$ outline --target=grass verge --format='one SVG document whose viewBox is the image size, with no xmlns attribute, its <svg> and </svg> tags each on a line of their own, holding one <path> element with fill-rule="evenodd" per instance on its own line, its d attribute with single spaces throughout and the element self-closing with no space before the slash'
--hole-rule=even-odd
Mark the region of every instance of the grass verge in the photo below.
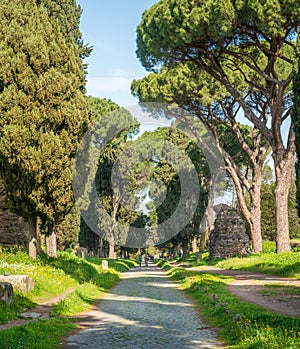
<svg viewBox="0 0 300 349">
<path fill-rule="evenodd" d="M 242 349 L 274 349 L 278 348 L 283 349 L 295 349 L 300 347 L 300 320 L 275 314 L 256 306 L 243 301 L 233 295 L 225 288 L 226 284 L 232 281 L 231 277 L 219 275 L 212 275 L 200 272 L 190 271 L 179 268 L 172 268 L 165 262 L 161 262 L 157 265 L 169 270 L 168 273 L 172 279 L 180 283 L 183 289 L 191 295 L 197 302 L 200 310 L 207 324 L 212 327 L 216 327 L 220 329 L 220 338 L 229 348 Z"/>
<path fill-rule="evenodd" d="M 179 261 L 189 264 L 192 267 L 210 265 L 226 269 L 241 270 L 264 273 L 274 275 L 293 278 L 300 279 L 300 252 L 288 252 L 279 254 L 275 253 L 275 246 L 273 242 L 264 242 L 263 248 L 263 252 L 258 254 L 252 254 L 246 257 L 237 257 L 224 260 L 216 259 L 210 260 L 208 252 L 201 254 L 197 253 L 191 254 L 185 259 Z"/>
<path fill-rule="evenodd" d="M 21 326 L 14 327 L 4 331 L 0 331 L 0 349 L 18 349 L 50 349 L 57 348 L 60 342 L 60 338 L 64 336 L 68 331 L 75 328 L 75 325 L 68 319 L 56 318 L 51 319 L 39 320 L 32 322 L 25 325 Z"/>
<path fill-rule="evenodd" d="M 40 254 L 36 260 L 32 260 L 25 252 L 18 248 L 4 249 L 0 247 L 0 274 L 7 272 L 11 274 L 27 274 L 35 280 L 34 290 L 25 294 L 14 291 L 14 302 L 11 306 L 0 302 L 0 325 L 17 318 L 19 314 L 52 297 L 60 295 L 69 288 L 74 288 L 73 292 L 69 293 L 68 296 L 53 306 L 50 314 L 53 318 L 34 321 L 27 324 L 0 331 L 0 348 L 11 349 L 54 348 L 59 344 L 59 339 L 75 326 L 71 319 L 67 317 L 83 311 L 89 308 L 102 292 L 109 289 L 118 283 L 120 279 L 120 273 L 128 270 L 138 263 L 127 260 L 108 260 L 109 269 L 102 269 L 102 259 L 95 258 L 81 259 L 70 253 L 59 253 L 58 258 L 51 258 Z"/>
</svg>

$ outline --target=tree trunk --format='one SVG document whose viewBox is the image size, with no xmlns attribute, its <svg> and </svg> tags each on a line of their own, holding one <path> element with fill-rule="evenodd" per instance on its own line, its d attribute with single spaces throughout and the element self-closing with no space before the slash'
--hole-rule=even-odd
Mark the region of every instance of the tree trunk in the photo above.
<svg viewBox="0 0 300 349">
<path fill-rule="evenodd" d="M 55 229 L 53 225 L 52 224 L 49 228 L 48 233 L 46 236 L 46 252 L 47 256 L 52 257 L 57 257 L 57 244 L 56 233 Z"/>
<path fill-rule="evenodd" d="M 252 252 L 257 253 L 262 252 L 262 240 L 260 220 L 261 215 L 260 206 L 261 177 L 262 169 L 263 165 L 261 164 L 254 165 L 252 174 L 253 180 L 251 188 L 248 192 L 250 196 L 251 206 L 249 210 L 248 208 L 245 199 L 244 191 L 241 185 L 240 179 L 235 169 L 231 165 L 227 158 L 226 161 L 226 168 L 230 174 L 234 184 L 240 209 L 244 217 L 249 225 L 251 237 L 252 245 Z"/>
<path fill-rule="evenodd" d="M 260 204 L 261 196 L 261 187 L 262 167 L 256 166 L 253 171 L 252 186 L 250 190 L 250 201 L 251 199 L 250 208 L 250 220 L 251 222 L 250 227 L 250 231 L 252 243 L 252 253 L 258 253 L 262 252 L 262 245 L 261 222 L 261 202 Z"/>
<path fill-rule="evenodd" d="M 288 216 L 288 199 L 292 173 L 294 164 L 294 157 L 292 152 L 286 154 L 286 157 L 281 160 L 276 162 L 276 156 L 273 156 L 275 164 L 276 183 L 275 190 L 275 203 L 276 225 L 276 241 L 277 253 L 281 253 L 283 252 L 290 251 L 289 223 Z"/>
<path fill-rule="evenodd" d="M 173 256 L 175 257 L 179 255 L 180 246 L 179 245 L 175 245 L 172 249 Z"/>
<path fill-rule="evenodd" d="M 37 217 L 36 230 L 37 249 L 37 252 L 40 253 L 42 251 L 43 239 L 40 229 L 40 221 L 39 217 Z"/>
<path fill-rule="evenodd" d="M 188 253 L 189 247 L 188 241 L 183 241 L 182 244 L 183 254 L 182 258 L 186 258 L 188 257 Z"/>
<path fill-rule="evenodd" d="M 113 224 L 111 227 L 110 233 L 109 250 L 109 258 L 114 259 L 116 259 L 115 246 L 114 227 L 114 225 L 116 221 L 116 217 L 119 206 L 120 199 L 118 195 L 114 200 L 113 205 L 113 209 L 111 215 L 111 219 L 112 217 Z"/>
<path fill-rule="evenodd" d="M 37 235 L 37 218 L 35 217 L 31 217 L 28 219 L 29 231 L 29 239 L 28 250 L 29 256 L 33 258 L 34 259 L 36 259 L 37 254 L 38 250 L 38 245 L 37 238 L 36 233 Z"/>
<path fill-rule="evenodd" d="M 197 236 L 194 236 L 192 239 L 192 252 L 195 253 L 197 252 Z"/>
<path fill-rule="evenodd" d="M 110 238 L 109 245 L 109 258 L 112 259 L 116 259 L 115 246 L 115 242 L 113 234 L 112 234 Z"/>
<path fill-rule="evenodd" d="M 213 210 L 214 186 L 213 188 L 214 181 L 209 178 L 206 182 L 206 186 L 208 191 L 208 196 L 207 207 L 203 221 L 202 221 L 200 229 L 201 229 L 201 233 L 199 247 L 199 252 L 204 252 L 206 240 L 212 230 L 213 230 L 214 226 L 214 214 Z"/>
<path fill-rule="evenodd" d="M 99 239 L 99 246 L 98 244 L 99 248 L 99 256 L 100 258 L 104 258 L 103 243 L 103 239 L 101 236 Z"/>
</svg>

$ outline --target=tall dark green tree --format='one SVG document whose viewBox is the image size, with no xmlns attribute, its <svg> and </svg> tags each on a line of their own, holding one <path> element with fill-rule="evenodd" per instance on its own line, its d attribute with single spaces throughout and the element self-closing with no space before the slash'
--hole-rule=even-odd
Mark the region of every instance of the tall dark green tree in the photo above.
<svg viewBox="0 0 300 349">
<path fill-rule="evenodd" d="M 108 250 L 106 241 L 92 230 L 85 222 L 81 216 L 80 221 L 80 231 L 78 239 L 81 246 L 87 248 L 89 252 L 93 253 L 95 255 L 99 255 L 100 257 L 104 257 L 108 254 Z M 87 96 L 88 107 L 89 113 L 89 117 L 92 122 L 96 122 L 102 117 L 120 108 L 118 105 L 110 100 L 102 98 L 96 98 L 91 96 Z"/>
<path fill-rule="evenodd" d="M 70 211 L 59 224 L 58 223 L 55 227 L 57 242 L 57 248 L 62 251 L 67 249 L 74 248 L 77 243 L 78 243 L 80 230 L 80 215 L 76 206 L 74 205 Z"/>
<path fill-rule="evenodd" d="M 51 21 L 55 21 L 59 24 L 60 31 L 63 35 L 67 43 L 74 46 L 76 50 L 78 62 L 83 68 L 83 72 L 86 71 L 87 65 L 83 63 L 83 59 L 89 56 L 92 51 L 92 47 L 84 43 L 80 29 L 80 20 L 82 12 L 80 5 L 77 5 L 76 0 L 36 0 L 36 3 L 43 6 L 46 10 Z M 85 82 L 83 78 L 82 82 L 83 84 L 83 89 L 85 86 Z"/>
<path fill-rule="evenodd" d="M 137 30 L 138 35 L 137 42 L 138 46 L 137 53 L 144 67 L 150 70 L 158 70 L 165 65 L 174 65 L 187 61 L 208 74 L 212 79 L 220 83 L 229 95 L 236 101 L 246 117 L 265 138 L 272 150 L 276 179 L 275 201 L 276 207 L 277 252 L 290 251 L 290 244 L 288 222 L 288 194 L 294 162 L 295 136 L 292 124 L 288 130 L 287 143 L 282 135 L 286 127 L 285 121 L 291 118 L 292 104 L 291 94 L 294 62 L 294 49 L 299 23 L 300 8 L 297 0 L 268 0 L 260 3 L 256 0 L 243 1 L 227 0 L 188 0 L 181 2 L 174 0 L 161 0 L 150 9 L 143 14 L 143 18 Z"/>
<path fill-rule="evenodd" d="M 45 225 L 52 226 L 56 223 L 60 222 L 73 205 L 73 196 L 71 184 L 73 159 L 80 140 L 89 122 L 86 102 L 83 92 L 83 72 L 78 60 L 78 53 L 72 44 L 67 42 L 57 21 L 51 21 L 45 7 L 37 4 L 35 0 L 3 0 L 0 6 L 0 160 L 0 172 L 5 186 L 8 205 L 16 213 L 28 220 L 30 232 L 29 254 L 34 257 L 36 253 L 36 226 L 38 216 Z"/>
<path fill-rule="evenodd" d="M 114 136 L 101 151 L 99 155 L 93 161 L 97 162 L 97 167 L 95 177 L 86 179 L 85 187 L 83 192 L 88 194 L 84 196 L 84 201 L 81 207 L 83 219 L 79 239 L 82 246 L 86 246 L 96 254 L 99 249 L 99 245 L 103 243 L 103 238 L 109 242 L 108 254 L 109 258 L 115 258 L 115 249 L 117 241 L 126 241 L 126 237 L 122 238 L 121 236 L 125 231 L 118 231 L 117 224 L 112 224 L 112 222 L 119 222 L 123 225 L 128 225 L 135 220 L 136 216 L 124 207 L 121 203 L 121 195 L 119 189 L 112 184 L 112 170 L 118 158 L 127 145 L 128 135 L 129 130 L 112 135 Z M 95 135 L 95 139 L 92 140 L 92 144 L 102 142 L 103 133 L 111 128 L 114 129 L 114 125 L 123 123 L 125 117 L 129 115 L 128 111 L 120 107 L 112 101 L 89 96 L 88 99 L 90 118 L 95 124 L 95 128 L 93 133 L 97 134 L 98 128 L 101 129 L 101 136 Z M 105 212 L 110 217 L 109 221 L 102 217 L 103 212 L 97 211 L 98 207 L 93 207 L 90 201 L 91 185 L 95 180 L 97 193 L 100 206 L 104 208 Z M 84 220 L 89 213 L 93 211 L 93 215 L 100 217 L 99 221 L 91 228 Z M 92 145 L 86 152 L 90 154 L 98 150 Z M 101 124 L 104 117 L 109 119 L 107 123 Z M 127 161 L 126 159 L 122 163 L 123 166 Z M 81 171 L 78 171 L 78 175 L 81 176 Z M 80 161 L 78 161 L 78 167 L 80 167 Z M 77 182 L 82 183 L 81 178 Z"/>
</svg>

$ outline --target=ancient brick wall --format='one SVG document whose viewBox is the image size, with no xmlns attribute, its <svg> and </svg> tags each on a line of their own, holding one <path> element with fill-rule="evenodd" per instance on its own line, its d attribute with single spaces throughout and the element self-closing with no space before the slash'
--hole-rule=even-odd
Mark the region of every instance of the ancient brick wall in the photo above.
<svg viewBox="0 0 300 349">
<path fill-rule="evenodd" d="M 28 242 L 28 226 L 24 219 L 10 212 L 7 208 L 5 204 L 5 190 L 3 185 L 0 180 L 0 245 L 23 245 L 25 246 Z"/>
<path fill-rule="evenodd" d="M 244 222 L 241 216 L 237 210 L 226 205 L 222 205 L 215 222 L 214 228 L 210 235 L 209 242 L 209 253 L 211 259 L 216 258 L 229 258 L 237 256 L 244 256 L 250 253 L 250 240 L 248 235 L 247 235 Z"/>
</svg>

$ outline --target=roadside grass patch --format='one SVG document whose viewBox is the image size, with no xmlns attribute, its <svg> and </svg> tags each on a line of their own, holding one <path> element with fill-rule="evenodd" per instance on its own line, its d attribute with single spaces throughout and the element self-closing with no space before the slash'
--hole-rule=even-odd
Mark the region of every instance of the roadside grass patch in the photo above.
<svg viewBox="0 0 300 349">
<path fill-rule="evenodd" d="M 117 271 L 122 273 L 127 271 L 131 268 L 138 265 L 137 261 L 133 260 L 122 259 L 118 259 L 112 260 L 114 259 L 99 258 L 93 257 L 89 257 L 85 260 L 87 261 L 94 265 L 102 266 L 102 261 L 105 260 L 108 262 L 108 267 L 113 269 Z"/>
<path fill-rule="evenodd" d="M 300 288 L 295 286 L 286 285 L 276 284 L 270 284 L 268 285 L 264 285 L 263 289 L 260 291 L 259 292 L 259 293 L 270 297 L 285 294 L 285 295 L 298 296 L 300 299 Z"/>
<path fill-rule="evenodd" d="M 272 313 L 259 307 L 243 301 L 233 295 L 226 289 L 226 285 L 233 280 L 230 276 L 214 275 L 201 272 L 190 271 L 178 268 L 170 268 L 168 273 L 172 279 L 180 283 L 183 289 L 187 292 L 198 302 L 200 311 L 209 326 L 220 328 L 220 335 L 221 339 L 229 348 L 244 349 L 251 349 L 255 348 L 264 349 L 295 349 L 300 347 L 300 320 Z"/>
<path fill-rule="evenodd" d="M 52 306 L 51 316 L 69 316 L 74 315 L 85 310 L 92 305 L 95 300 L 100 296 L 102 292 L 109 289 L 118 283 L 120 279 L 118 272 L 111 268 L 104 270 L 99 267 L 99 272 L 95 278 L 90 282 L 80 285 L 72 292 L 65 297 L 65 298 Z"/>
<path fill-rule="evenodd" d="M 48 349 L 57 348 L 60 343 L 60 338 L 64 336 L 72 329 L 76 327 L 69 319 L 55 318 L 51 319 L 41 319 L 34 322 L 31 322 L 25 325 L 14 327 L 0 332 L 1 339 L 0 342 L 0 349 Z"/>
<path fill-rule="evenodd" d="M 33 302 L 25 295 L 16 291 L 14 291 L 14 300 L 13 304 L 9 305 L 2 302 L 0 302 L 0 324 L 4 324 L 8 322 L 13 319 L 17 318 L 19 314 L 27 309 L 33 308 L 36 304 L 37 303 Z"/>
<path fill-rule="evenodd" d="M 255 272 L 259 272 L 281 276 L 290 277 L 300 279 L 300 252 L 288 252 L 280 254 L 270 253 L 266 254 L 264 253 L 241 258 L 234 258 L 226 260 L 219 261 L 216 265 L 218 267 L 235 270 L 237 269 Z"/>
<path fill-rule="evenodd" d="M 32 308 L 42 301 L 61 294 L 68 289 L 76 288 L 63 299 L 52 307 L 51 317 L 53 318 L 33 321 L 25 325 L 13 327 L 9 329 L 0 331 L 0 349 L 21 349 L 54 348 L 58 347 L 59 339 L 67 334 L 71 328 L 75 328 L 74 319 L 69 317 L 88 309 L 101 294 L 118 283 L 120 279 L 120 271 L 126 271 L 138 263 L 134 261 L 124 260 L 108 260 L 109 269 L 102 269 L 102 260 L 97 258 L 81 259 L 71 253 L 63 252 L 58 252 L 58 258 L 50 258 L 44 255 L 39 255 L 35 261 L 29 257 L 27 253 L 18 248 L 5 249 L 0 247 L 0 273 L 8 272 L 12 274 L 27 274 L 35 280 L 34 290 L 25 294 L 14 292 L 14 301 L 13 305 L 0 304 L 0 323 L 5 323 L 18 317 L 20 313 Z"/>
<path fill-rule="evenodd" d="M 279 254 L 275 253 L 275 242 L 264 242 L 264 248 L 262 253 L 256 254 L 251 254 L 246 257 L 242 257 L 230 258 L 225 260 L 221 259 L 209 259 L 209 253 L 205 252 L 201 254 L 197 253 L 191 253 L 188 258 L 179 260 L 179 262 L 189 262 L 191 267 L 204 266 L 214 266 L 226 269 L 238 270 L 242 270 L 254 272 L 259 272 L 278 276 L 295 278 L 296 279 L 300 279 L 300 252 L 287 252 Z M 198 258 L 200 254 L 202 258 Z"/>
<path fill-rule="evenodd" d="M 95 300 L 99 297 L 102 291 L 95 285 L 91 283 L 86 283 L 81 285 L 75 290 L 69 294 L 62 300 L 52 306 L 51 316 L 70 316 L 81 312 L 85 310 L 92 305 Z"/>
<path fill-rule="evenodd" d="M 70 288 L 76 288 L 76 291 L 71 292 L 70 299 L 65 301 L 66 304 L 59 306 L 61 310 L 55 310 L 54 313 L 61 314 L 75 314 L 77 310 L 81 311 L 85 309 L 90 305 L 91 301 L 97 297 L 101 291 L 109 289 L 117 283 L 120 279 L 119 272 L 112 268 L 105 270 L 101 267 L 101 260 L 96 258 L 90 261 L 78 257 L 71 253 L 63 252 L 58 252 L 58 258 L 52 258 L 42 254 L 37 256 L 35 261 L 24 251 L 20 247 L 4 248 L 0 247 L 0 274 L 7 272 L 11 274 L 25 274 L 33 278 L 35 284 L 33 290 L 25 294 L 14 291 L 14 304 L 10 305 L 0 304 L 0 323 L 3 324 L 9 321 L 17 318 L 19 314 L 54 296 L 58 296 Z M 132 261 L 109 261 L 110 264 L 119 270 L 128 270 L 135 263 Z"/>
</svg>

